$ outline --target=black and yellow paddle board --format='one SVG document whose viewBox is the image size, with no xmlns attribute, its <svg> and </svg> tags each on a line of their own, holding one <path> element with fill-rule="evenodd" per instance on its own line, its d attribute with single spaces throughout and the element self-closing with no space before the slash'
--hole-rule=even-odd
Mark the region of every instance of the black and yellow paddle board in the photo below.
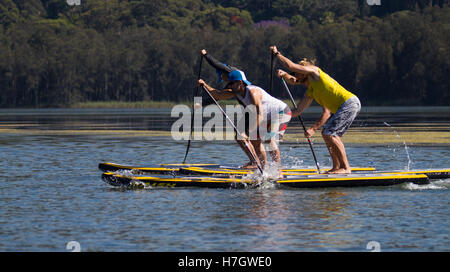
<svg viewBox="0 0 450 272">
<path fill-rule="evenodd" d="M 412 170 L 399 170 L 383 171 L 379 171 L 369 172 L 372 174 L 422 174 L 426 175 L 429 179 L 446 179 L 450 178 L 450 169 L 445 168 L 447 169 L 432 169 Z"/>
<path fill-rule="evenodd" d="M 249 174 L 253 174 L 254 170 L 243 169 L 227 165 L 223 166 L 216 164 L 160 164 L 141 167 L 117 164 L 113 163 L 100 163 L 98 168 L 104 172 L 111 172 L 127 170 L 134 174 L 153 174 L 179 176 L 207 176 L 225 178 L 233 177 L 234 178 L 239 178 Z M 450 169 L 435 169 L 413 170 L 376 171 L 374 167 L 352 167 L 352 172 L 362 174 L 424 174 L 431 179 L 441 179 L 450 178 Z M 314 168 L 295 168 L 291 169 L 282 169 L 283 174 L 287 177 L 293 178 L 315 174 L 318 174 Z M 325 171 L 329 169 L 322 169 Z"/>
<path fill-rule="evenodd" d="M 157 174 L 180 175 L 214 176 L 226 177 L 231 176 L 240 176 L 250 174 L 252 174 L 255 170 L 242 169 L 238 167 L 232 166 L 213 164 L 160 164 L 145 166 L 134 166 L 105 162 L 98 165 L 99 169 L 105 172 L 110 172 L 127 170 L 131 171 L 135 174 Z M 318 170 L 314 168 L 292 168 L 282 169 L 284 174 L 307 173 L 314 173 Z M 365 171 L 373 171 L 376 169 L 372 167 L 361 168 L 363 167 L 356 167 L 352 168 L 352 172 Z"/>
<path fill-rule="evenodd" d="M 381 186 L 394 185 L 409 182 L 420 184 L 425 184 L 429 183 L 428 177 L 424 174 L 350 174 L 332 175 L 315 174 L 307 175 L 296 178 L 288 178 L 271 181 L 265 181 L 281 187 L 304 188 L 344 187 L 375 186 Z M 109 184 L 115 186 L 119 186 L 131 188 L 158 187 L 195 187 L 218 188 L 252 188 L 260 186 L 265 183 L 249 179 L 231 178 L 205 177 L 165 177 L 143 176 L 132 176 L 119 174 L 111 172 L 107 172 L 102 174 L 102 179 Z"/>
<path fill-rule="evenodd" d="M 144 166 L 134 166 L 117 164 L 115 163 L 103 162 L 98 165 L 99 169 L 105 172 L 114 171 L 129 170 L 136 174 L 140 173 L 157 174 L 177 174 L 181 166 L 182 167 L 221 167 L 217 164 L 159 164 Z"/>
</svg>

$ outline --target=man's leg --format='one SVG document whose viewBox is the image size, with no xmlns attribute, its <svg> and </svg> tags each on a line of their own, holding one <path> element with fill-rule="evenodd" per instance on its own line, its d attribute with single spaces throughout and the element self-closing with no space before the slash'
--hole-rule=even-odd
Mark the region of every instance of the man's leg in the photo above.
<svg viewBox="0 0 450 272">
<path fill-rule="evenodd" d="M 269 152 L 273 161 L 277 163 L 277 165 L 279 172 L 279 178 L 283 178 L 283 175 L 281 165 L 281 155 L 277 144 L 275 140 L 275 139 L 272 138 L 271 140 L 265 142 L 269 147 Z"/>
<path fill-rule="evenodd" d="M 248 140 L 236 140 L 239 145 L 248 157 L 250 161 L 242 166 L 242 168 L 252 169 L 256 169 L 257 168 L 257 164 L 261 162 L 257 153 L 252 143 Z M 253 158 L 252 153 L 257 161 L 255 162 Z"/>
<path fill-rule="evenodd" d="M 322 136 L 325 142 L 330 155 L 332 159 L 333 167 L 327 172 L 334 171 L 340 168 L 340 163 L 338 159 L 337 154 L 333 149 L 333 145 L 332 141 L 331 136 L 323 134 L 323 132 L 322 131 Z"/>
<path fill-rule="evenodd" d="M 257 168 L 257 164 L 261 162 L 260 161 L 255 149 L 250 140 L 248 140 L 248 137 L 246 133 L 241 133 L 242 139 L 239 138 L 236 134 L 235 139 L 241 148 L 245 153 L 246 154 L 250 161 L 250 162 L 243 165 L 242 168 L 246 168 L 255 169 Z M 255 162 L 253 156 L 257 161 Z"/>
<path fill-rule="evenodd" d="M 347 158 L 345 148 L 341 138 L 350 126 L 358 114 L 361 108 L 360 100 L 355 96 L 343 103 L 335 114 L 330 117 L 326 123 L 322 132 L 322 135 L 326 143 L 333 161 L 333 167 L 328 173 L 351 173 L 351 169 Z"/>
<path fill-rule="evenodd" d="M 276 143 L 274 139 L 270 139 L 272 140 L 265 141 L 265 144 L 269 146 L 269 152 L 273 161 L 278 162 L 276 163 L 281 164 L 281 157 L 280 152 Z"/>
<path fill-rule="evenodd" d="M 267 156 L 263 145 L 262 144 L 261 140 L 252 140 L 250 141 L 253 147 L 256 152 L 256 154 L 261 162 L 263 167 L 264 167 L 265 163 L 266 165 L 267 160 Z"/>
<path fill-rule="evenodd" d="M 334 174 L 351 174 L 351 169 L 348 162 L 344 145 L 340 137 L 338 136 L 332 136 L 323 134 L 323 137 L 326 143 L 333 161 L 333 168 L 327 173 Z"/>
</svg>

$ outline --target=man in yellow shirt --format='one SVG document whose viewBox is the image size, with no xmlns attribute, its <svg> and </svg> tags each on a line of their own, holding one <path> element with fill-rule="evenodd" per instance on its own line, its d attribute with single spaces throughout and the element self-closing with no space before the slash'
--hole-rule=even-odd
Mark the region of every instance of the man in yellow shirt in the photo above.
<svg viewBox="0 0 450 272">
<path fill-rule="evenodd" d="M 309 137 L 313 136 L 317 129 L 323 126 L 322 135 L 333 161 L 333 168 L 327 172 L 333 174 L 347 174 L 351 173 L 351 169 L 346 154 L 345 148 L 341 138 L 359 113 L 361 108 L 360 101 L 355 95 L 348 91 L 332 78 L 311 62 L 304 59 L 297 64 L 285 57 L 277 50 L 276 46 L 270 46 L 271 53 L 276 55 L 284 67 L 295 74 L 293 76 L 282 70 L 278 70 L 278 76 L 283 77 L 286 82 L 293 85 L 301 84 L 307 87 L 306 91 L 296 110 L 292 112 L 292 117 L 296 117 L 309 107 L 314 100 L 323 107 L 323 113 L 315 124 L 305 132 L 305 136 Z"/>
</svg>

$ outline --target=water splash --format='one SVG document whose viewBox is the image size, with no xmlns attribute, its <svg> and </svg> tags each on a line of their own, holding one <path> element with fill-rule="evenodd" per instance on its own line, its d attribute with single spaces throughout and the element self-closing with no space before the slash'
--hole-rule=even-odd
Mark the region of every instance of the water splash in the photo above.
<svg viewBox="0 0 450 272">
<path fill-rule="evenodd" d="M 279 175 L 279 170 L 278 163 L 274 162 L 268 162 L 265 166 L 262 173 L 256 170 L 254 172 L 247 174 L 242 177 L 242 180 L 249 181 L 251 181 L 257 188 L 262 189 L 272 189 L 276 188 L 276 185 L 274 181 L 278 179 Z"/>
<path fill-rule="evenodd" d="M 126 187 L 129 189 L 151 189 L 154 187 L 144 184 L 146 183 L 144 183 L 140 181 L 138 181 L 134 180 L 130 182 Z"/>
<path fill-rule="evenodd" d="M 134 176 L 136 175 L 135 171 L 131 170 L 123 169 L 119 169 L 121 170 L 114 171 L 115 174 L 127 176 Z"/>
<path fill-rule="evenodd" d="M 395 129 L 395 128 L 386 122 L 384 122 L 385 125 L 391 128 L 396 135 L 396 137 L 400 139 L 403 143 L 403 144 L 405 151 L 408 162 L 407 163 L 407 167 L 406 165 L 405 170 L 410 170 L 410 169 L 412 162 L 409 152 L 409 147 L 407 145 L 405 140 L 403 140 L 399 134 Z M 394 151 L 395 153 L 395 149 L 394 147 Z"/>
<path fill-rule="evenodd" d="M 420 185 L 412 183 L 407 183 L 403 185 L 403 188 L 409 190 L 413 191 L 418 190 L 441 190 L 450 189 L 450 179 L 445 179 L 443 180 L 439 180 L 431 182 L 430 184 Z"/>
<path fill-rule="evenodd" d="M 302 167 L 304 162 L 303 160 L 295 156 L 293 156 L 285 154 L 281 154 L 282 162 L 286 165 L 282 165 L 286 168 L 291 168 Z M 290 147 L 290 151 L 294 148 Z"/>
<path fill-rule="evenodd" d="M 129 184 L 125 185 L 123 185 L 120 187 L 127 189 L 153 189 L 154 187 L 138 180 L 131 180 Z M 140 175 L 139 171 L 133 170 L 122 169 L 120 170 L 114 171 L 115 174 L 121 175 L 129 177 L 135 177 Z"/>
</svg>

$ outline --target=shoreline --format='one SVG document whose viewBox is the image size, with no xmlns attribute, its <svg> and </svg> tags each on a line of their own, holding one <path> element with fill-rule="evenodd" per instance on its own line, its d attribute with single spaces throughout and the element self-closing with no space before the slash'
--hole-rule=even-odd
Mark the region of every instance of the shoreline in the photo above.
<svg viewBox="0 0 450 272">
<path fill-rule="evenodd" d="M 131 109 L 169 109 L 177 105 L 186 105 L 190 107 L 192 106 L 192 101 L 165 101 L 167 100 L 159 101 L 148 100 L 150 101 L 137 101 L 133 102 L 123 101 L 99 101 L 81 102 L 68 105 L 53 105 L 37 107 L 0 107 L 0 111 L 13 110 L 43 110 L 58 109 L 62 110 L 67 109 L 81 109 L 79 110 L 88 109 Z M 427 110 L 424 112 L 435 112 L 450 113 L 450 106 L 417 105 L 369 105 L 362 105 L 361 113 L 377 113 L 382 112 L 386 113 L 386 110 L 398 113 L 401 112 L 413 112 L 418 113 L 416 109 Z M 232 100 L 224 100 L 218 101 L 221 106 L 232 105 L 236 105 L 239 103 L 235 100 L 231 99 Z M 313 109 L 321 108 L 322 107 L 314 102 L 306 111 L 307 112 Z M 286 104 L 292 109 L 292 104 L 290 100 L 286 99 L 280 99 Z M 297 105 L 301 100 L 296 100 Z M 318 110 L 314 110 L 315 113 Z"/>
<path fill-rule="evenodd" d="M 450 131 L 441 131 L 439 127 L 431 131 L 424 132 L 424 128 L 413 127 L 403 128 L 398 128 L 394 131 L 386 127 L 379 127 L 363 128 L 352 128 L 342 137 L 344 144 L 365 144 L 369 145 L 390 144 L 413 145 L 427 145 L 450 146 Z M 58 136 L 109 136 L 130 138 L 139 137 L 163 137 L 173 139 L 174 136 L 178 138 L 188 137 L 189 133 L 176 133 L 173 136 L 170 131 L 161 130 L 109 129 L 46 129 L 34 128 L 28 124 L 25 128 L 14 124 L 7 125 L 0 125 L 0 135 L 14 134 L 17 135 L 35 135 Z M 290 143 L 306 144 L 307 142 L 302 132 L 291 131 L 286 133 L 283 138 L 283 142 Z M 214 142 L 222 141 L 227 142 L 234 142 L 234 140 L 225 140 L 225 136 L 218 134 L 204 134 L 196 136 L 204 138 L 200 141 L 206 141 L 206 138 L 211 138 L 219 137 Z M 311 139 L 317 144 L 324 144 L 322 137 L 315 135 Z"/>
</svg>

